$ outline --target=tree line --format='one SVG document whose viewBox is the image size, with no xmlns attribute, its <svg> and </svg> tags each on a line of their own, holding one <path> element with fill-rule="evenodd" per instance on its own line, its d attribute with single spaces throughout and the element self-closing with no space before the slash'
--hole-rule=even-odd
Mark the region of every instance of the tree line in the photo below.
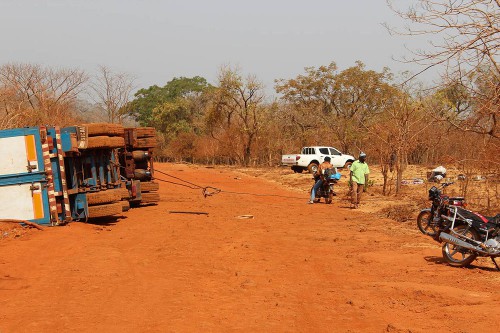
<svg viewBox="0 0 500 333">
<path fill-rule="evenodd" d="M 306 68 L 296 77 L 275 79 L 276 97 L 266 96 L 264 86 L 255 75 L 247 75 L 238 67 L 222 66 L 215 82 L 210 83 L 203 77 L 176 77 L 162 85 L 155 85 L 135 91 L 134 78 L 124 73 L 117 73 L 101 65 L 94 78 L 77 69 L 56 69 L 30 64 L 5 64 L 0 67 L 0 129 L 43 124 L 68 125 L 84 121 L 132 122 L 156 128 L 160 144 L 155 155 L 158 159 L 166 161 L 185 161 L 210 164 L 261 165 L 279 165 L 281 154 L 298 152 L 303 145 L 331 145 L 356 156 L 361 150 L 369 154 L 371 163 L 380 164 L 384 178 L 384 194 L 390 174 L 395 173 L 400 181 L 407 164 L 435 165 L 452 163 L 467 168 L 477 168 L 498 174 L 497 156 L 500 151 L 498 125 L 500 98 L 500 70 L 497 61 L 499 34 L 499 1 L 471 0 L 455 2 L 417 0 L 416 6 L 407 11 L 397 10 L 388 2 L 395 13 L 410 23 L 404 32 L 388 26 L 390 33 L 411 35 L 444 33 L 443 42 L 424 52 L 416 51 L 408 62 L 425 64 L 427 71 L 445 64 L 440 81 L 429 87 L 417 81 L 418 76 L 403 73 L 397 76 L 388 68 L 377 71 L 369 69 L 360 61 L 345 69 L 339 69 L 335 62 Z"/>
</svg>

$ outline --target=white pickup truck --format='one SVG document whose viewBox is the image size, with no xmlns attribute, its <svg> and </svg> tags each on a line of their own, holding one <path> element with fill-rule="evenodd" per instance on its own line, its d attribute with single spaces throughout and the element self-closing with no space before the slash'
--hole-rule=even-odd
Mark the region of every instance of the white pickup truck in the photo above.
<svg viewBox="0 0 500 333">
<path fill-rule="evenodd" d="M 302 148 L 301 154 L 290 154 L 282 155 L 282 165 L 290 166 L 293 171 L 297 173 L 300 173 L 307 169 L 311 173 L 315 173 L 319 165 L 319 164 L 323 162 L 325 157 L 328 156 L 331 158 L 331 164 L 335 167 L 341 168 L 348 167 L 355 159 L 353 156 L 341 153 L 340 151 L 332 147 L 312 146 Z"/>
</svg>

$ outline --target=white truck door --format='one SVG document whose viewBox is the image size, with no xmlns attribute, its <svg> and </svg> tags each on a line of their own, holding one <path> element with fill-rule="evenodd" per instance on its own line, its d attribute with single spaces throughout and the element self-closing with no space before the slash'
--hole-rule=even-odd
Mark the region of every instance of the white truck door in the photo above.
<svg viewBox="0 0 500 333">
<path fill-rule="evenodd" d="M 0 155 L 2 158 L 0 165 L 0 219 L 29 220 L 39 222 L 44 219 L 48 220 L 48 208 L 46 188 L 44 191 L 45 177 L 43 159 L 41 155 L 41 149 L 36 149 L 41 146 L 39 130 L 35 128 L 29 129 L 21 129 L 0 131 Z"/>
</svg>

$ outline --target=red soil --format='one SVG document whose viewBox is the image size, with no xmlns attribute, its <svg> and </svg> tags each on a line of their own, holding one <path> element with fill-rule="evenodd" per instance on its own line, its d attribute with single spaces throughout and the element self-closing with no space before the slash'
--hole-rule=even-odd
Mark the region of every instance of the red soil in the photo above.
<svg viewBox="0 0 500 333">
<path fill-rule="evenodd" d="M 105 225 L 73 222 L 67 226 L 16 232 L 17 237 L 0 237 L 0 332 L 249 332 L 499 332 L 500 320 L 496 312 L 500 309 L 499 272 L 486 260 L 476 261 L 470 269 L 454 269 L 442 262 L 440 246 L 417 231 L 416 226 L 377 218 L 368 212 L 351 210 L 337 198 L 333 205 L 306 205 L 307 197 L 303 192 L 284 189 L 281 185 L 224 168 L 209 168 L 182 165 L 158 164 L 160 170 L 201 185 L 210 185 L 229 191 L 280 195 L 284 197 L 243 195 L 224 192 L 205 198 L 200 191 L 167 183 L 160 184 L 161 201 L 158 205 L 133 209 L 118 220 Z M 178 214 L 168 213 L 173 210 L 205 212 L 209 215 Z M 254 219 L 239 219 L 239 215 L 252 215 Z M 13 230 L 7 227 L 3 234 L 8 235 Z M 160 178 L 177 181 L 158 174 Z"/>
</svg>

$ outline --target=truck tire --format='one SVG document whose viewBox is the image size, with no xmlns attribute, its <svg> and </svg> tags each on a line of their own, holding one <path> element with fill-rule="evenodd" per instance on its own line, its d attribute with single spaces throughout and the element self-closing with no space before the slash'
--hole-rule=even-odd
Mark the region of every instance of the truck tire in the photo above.
<svg viewBox="0 0 500 333">
<path fill-rule="evenodd" d="M 320 166 L 315 162 L 311 162 L 308 166 L 307 168 L 309 172 L 309 173 L 313 174 L 318 170 L 318 166 Z"/>
<path fill-rule="evenodd" d="M 159 189 L 159 183 L 153 182 L 141 182 L 141 193 L 143 192 L 158 191 Z"/>
<path fill-rule="evenodd" d="M 107 204 L 91 206 L 88 207 L 88 212 L 89 218 L 94 218 L 110 216 L 117 215 L 122 213 L 122 203 L 118 202 L 115 203 Z"/>
<path fill-rule="evenodd" d="M 87 135 L 90 136 L 103 136 L 101 135 L 110 136 L 123 136 L 124 134 L 124 128 L 123 126 L 118 124 L 104 123 L 90 123 L 86 124 L 82 124 L 87 128 Z"/>
<path fill-rule="evenodd" d="M 125 141 L 123 137 L 97 136 L 93 137 L 89 137 L 88 139 L 87 148 L 85 149 L 112 148 L 120 148 L 125 146 Z"/>
<path fill-rule="evenodd" d="M 146 192 L 148 193 L 144 193 L 140 194 L 142 195 L 141 203 L 145 204 L 150 203 L 155 203 L 160 201 L 160 196 L 158 192 Z"/>
<path fill-rule="evenodd" d="M 343 168 L 347 168 L 349 170 L 353 162 L 352 161 L 348 161 L 344 164 Z"/>
<path fill-rule="evenodd" d="M 97 192 L 93 192 L 87 193 L 87 201 L 88 205 L 95 205 L 109 203 L 122 200 L 121 199 L 121 193 L 119 189 L 108 189 L 110 190 L 106 190 Z"/>
</svg>

